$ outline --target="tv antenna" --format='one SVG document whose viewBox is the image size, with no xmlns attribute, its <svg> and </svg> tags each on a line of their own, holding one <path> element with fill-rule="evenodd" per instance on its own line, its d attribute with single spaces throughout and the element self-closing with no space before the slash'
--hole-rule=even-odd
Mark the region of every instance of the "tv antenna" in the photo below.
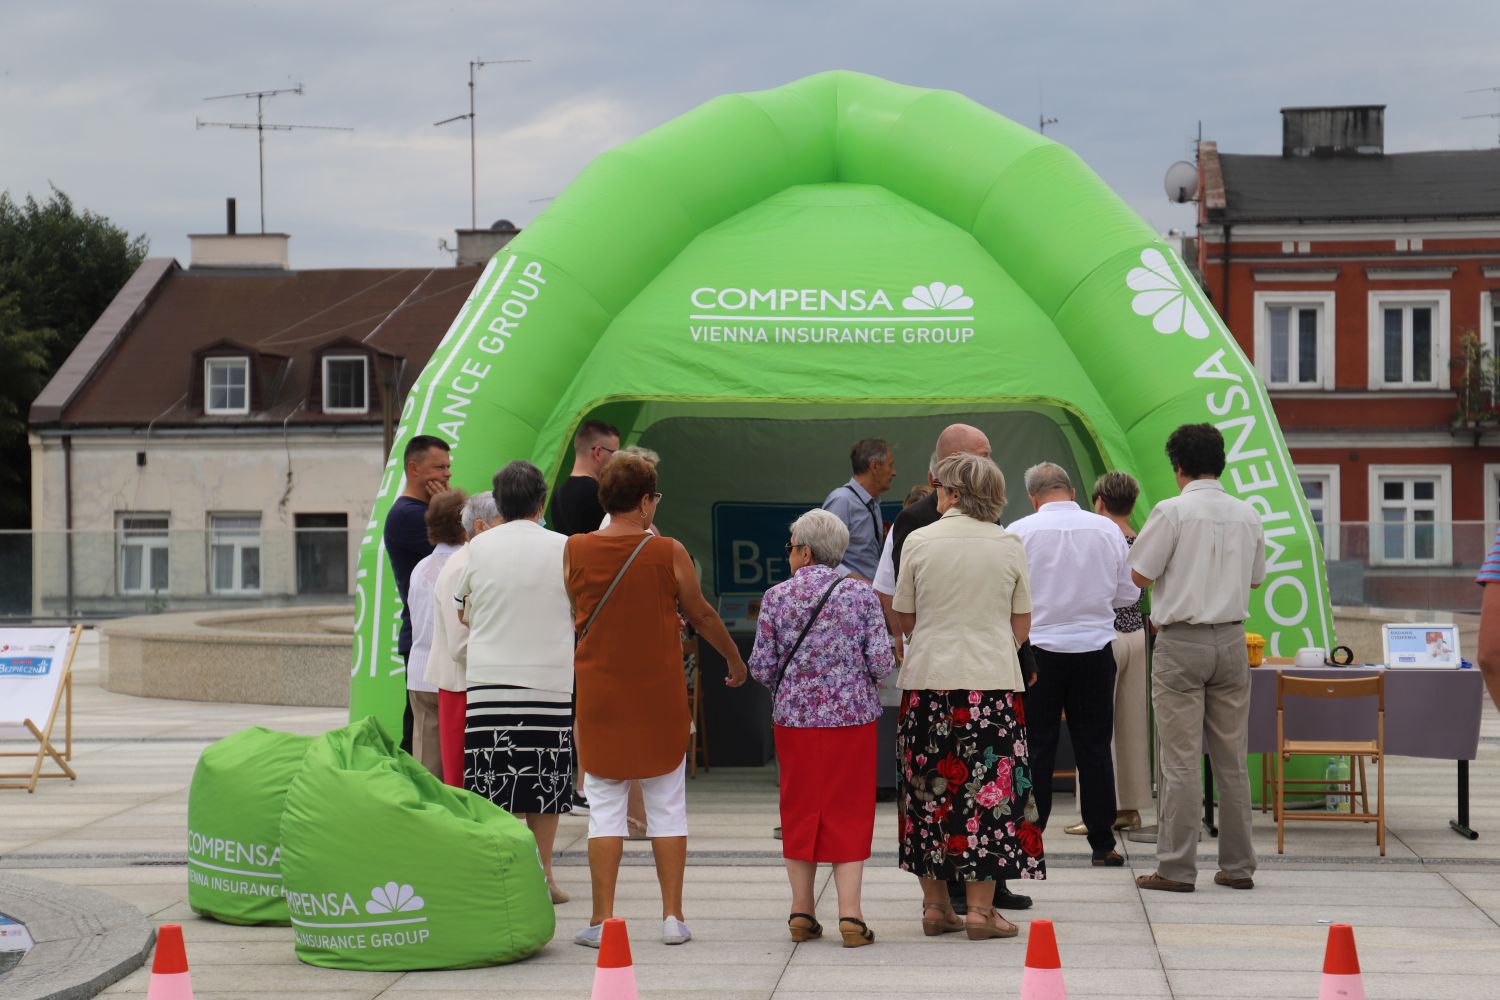
<svg viewBox="0 0 1500 1000">
<path fill-rule="evenodd" d="M 471 229 L 477 229 L 477 167 L 475 121 L 476 116 L 475 103 L 475 94 L 476 74 L 478 69 L 487 65 L 528 63 L 532 60 L 522 59 L 487 60 L 477 59 L 469 61 L 469 79 L 468 83 L 469 97 L 469 111 L 465 114 L 460 114 L 435 122 L 433 126 L 440 126 L 465 119 L 469 122 L 471 157 Z"/>
<path fill-rule="evenodd" d="M 216 95 L 203 99 L 207 101 L 237 98 L 254 99 L 258 102 L 255 123 L 206 121 L 196 118 L 196 128 L 219 127 L 242 130 L 256 130 L 258 139 L 260 232 L 265 234 L 264 193 L 264 136 L 266 131 L 325 130 L 352 132 L 353 128 L 318 125 L 266 123 L 264 119 L 264 105 L 267 100 L 275 96 L 290 94 L 302 96 L 304 92 L 302 83 L 298 83 L 295 87 L 290 88 Z"/>
<path fill-rule="evenodd" d="M 1481 93 L 1500 93 L 1500 86 L 1492 87 L 1478 88 L 1466 91 L 1464 92 L 1470 94 Z M 1500 119 L 1500 112 L 1494 113 L 1470 115 L 1461 116 L 1464 120 L 1483 118 Z M 1499 138 L 1496 142 L 1500 142 Z"/>
</svg>

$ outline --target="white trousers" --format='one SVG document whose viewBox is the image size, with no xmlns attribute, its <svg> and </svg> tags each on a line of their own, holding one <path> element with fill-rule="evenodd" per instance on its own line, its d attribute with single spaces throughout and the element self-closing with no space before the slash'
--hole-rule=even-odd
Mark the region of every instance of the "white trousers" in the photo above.
<svg viewBox="0 0 1500 1000">
<path fill-rule="evenodd" d="M 686 756 L 672 772 L 638 780 L 641 786 L 647 815 L 647 838 L 666 837 L 686 837 L 688 833 L 685 798 Z M 628 836 L 627 812 L 630 780 L 606 779 L 584 772 L 584 792 L 589 804 L 589 838 Z"/>
</svg>

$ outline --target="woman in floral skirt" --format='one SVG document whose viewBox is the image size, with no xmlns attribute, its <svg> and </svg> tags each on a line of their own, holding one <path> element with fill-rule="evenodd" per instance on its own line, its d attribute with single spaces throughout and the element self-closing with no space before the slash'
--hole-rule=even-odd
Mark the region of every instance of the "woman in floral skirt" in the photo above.
<svg viewBox="0 0 1500 1000">
<path fill-rule="evenodd" d="M 906 692 L 898 736 L 899 864 L 919 877 L 923 895 L 922 929 L 929 937 L 964 929 L 971 940 L 1016 936 L 1018 930 L 992 907 L 997 879 L 1045 878 L 1041 833 L 1035 825 L 1022 698 L 1024 684 L 1018 650 L 1029 632 L 1031 608 L 1025 553 L 1020 540 L 994 523 L 1006 503 L 1003 473 L 988 459 L 960 453 L 943 460 L 936 469 L 939 521 L 913 532 L 906 540 L 893 607 L 911 641 L 896 685 Z M 946 880 L 965 882 L 968 915 L 958 918 L 948 898 Z"/>
</svg>

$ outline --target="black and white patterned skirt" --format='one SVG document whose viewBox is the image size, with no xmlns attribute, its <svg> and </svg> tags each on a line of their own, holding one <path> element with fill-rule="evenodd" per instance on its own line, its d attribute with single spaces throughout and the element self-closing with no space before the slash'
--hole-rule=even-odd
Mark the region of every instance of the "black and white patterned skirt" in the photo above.
<svg viewBox="0 0 1500 1000">
<path fill-rule="evenodd" d="M 561 814 L 569 809 L 574 770 L 571 694 L 502 685 L 480 685 L 468 687 L 465 732 L 464 788 L 482 795 L 511 814 Z"/>
</svg>

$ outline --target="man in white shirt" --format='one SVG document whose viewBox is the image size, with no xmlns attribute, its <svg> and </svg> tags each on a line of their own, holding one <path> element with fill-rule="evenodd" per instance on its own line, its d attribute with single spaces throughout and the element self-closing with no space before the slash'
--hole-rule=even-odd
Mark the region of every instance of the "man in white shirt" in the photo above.
<svg viewBox="0 0 1500 1000">
<path fill-rule="evenodd" d="M 1127 547 L 1119 528 L 1107 518 L 1078 506 L 1068 473 L 1055 463 L 1042 463 L 1027 470 L 1024 484 L 1036 512 L 1011 524 L 1008 530 L 1020 537 L 1026 550 L 1033 608 L 1030 638 L 1036 659 L 1037 681 L 1024 697 L 1038 822 L 1044 830 L 1050 814 L 1054 765 L 1062 715 L 1065 710 L 1078 776 L 1080 806 L 1095 866 L 1122 867 L 1113 832 L 1116 809 L 1111 743 L 1113 728 L 1115 608 L 1135 602 L 1141 591 L 1131 580 Z"/>
<path fill-rule="evenodd" d="M 1161 765 L 1156 872 L 1136 878 L 1141 889 L 1187 892 L 1195 890 L 1201 780 L 1200 759 L 1206 741 L 1218 789 L 1220 812 L 1216 885 L 1251 890 L 1257 862 L 1251 839 L 1251 810 L 1247 762 L 1250 680 L 1244 624 L 1252 588 L 1260 586 L 1266 576 L 1263 526 L 1255 507 L 1228 494 L 1218 480 L 1227 462 L 1220 430 L 1207 423 L 1180 426 L 1165 443 L 1182 495 L 1159 502 L 1138 535 L 1129 557 L 1134 583 L 1152 588 L 1151 621 L 1158 631 L 1152 669 L 1152 695 Z"/>
</svg>

